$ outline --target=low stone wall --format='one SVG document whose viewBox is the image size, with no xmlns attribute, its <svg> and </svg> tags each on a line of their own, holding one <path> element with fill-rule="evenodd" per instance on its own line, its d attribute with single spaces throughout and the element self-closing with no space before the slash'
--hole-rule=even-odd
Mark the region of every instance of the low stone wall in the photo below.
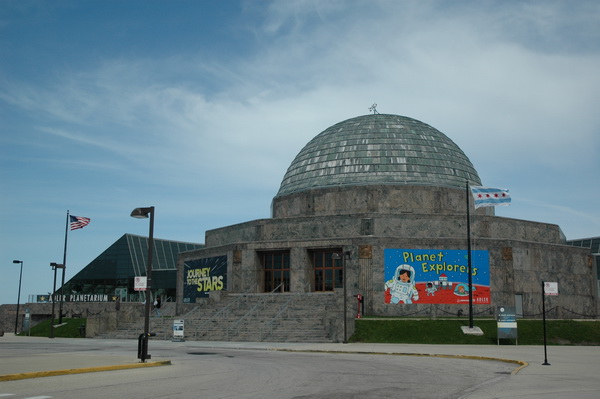
<svg viewBox="0 0 600 399">
<path fill-rule="evenodd" d="M 75 318 L 79 317 L 87 319 L 86 336 L 93 337 L 105 331 L 110 331 L 116 329 L 119 322 L 129 322 L 138 320 L 144 317 L 145 305 L 141 303 L 121 303 L 118 311 L 115 302 L 63 302 L 63 317 L 70 318 Z M 30 328 L 52 317 L 52 303 L 26 303 L 19 306 L 18 332 L 22 331 L 27 308 L 30 314 Z M 16 305 L 17 304 L 0 305 L 0 332 L 14 332 L 16 319 Z M 175 316 L 175 302 L 165 302 L 161 309 L 161 314 L 165 316 Z M 59 305 L 55 303 L 55 318 L 58 319 L 59 313 Z"/>
</svg>

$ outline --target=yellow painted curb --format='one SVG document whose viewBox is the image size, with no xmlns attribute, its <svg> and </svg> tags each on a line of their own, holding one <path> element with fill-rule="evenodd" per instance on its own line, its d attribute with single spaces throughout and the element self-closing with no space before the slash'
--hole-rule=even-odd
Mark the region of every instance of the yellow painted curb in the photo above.
<svg viewBox="0 0 600 399">
<path fill-rule="evenodd" d="M 143 363 L 134 363 L 121 365 L 107 366 L 73 369 L 58 370 L 50 371 L 34 372 L 14 374 L 4 375 L 0 375 L 0 381 L 10 381 L 34 378 L 48 377 L 53 376 L 77 374 L 86 373 L 107 371 L 131 369 L 138 368 L 153 367 L 171 365 L 170 359 L 165 361 Z"/>
<path fill-rule="evenodd" d="M 434 354 L 409 353 L 389 352 L 380 352 L 358 351 L 335 351 L 305 350 L 283 349 L 272 349 L 276 351 L 298 352 L 321 353 L 350 354 L 373 355 L 384 355 L 407 356 L 430 357 L 464 359 L 494 361 L 518 364 L 519 366 L 512 371 L 510 375 L 514 375 L 530 364 L 524 361 L 508 359 L 487 357 L 480 356 L 460 355 Z"/>
</svg>

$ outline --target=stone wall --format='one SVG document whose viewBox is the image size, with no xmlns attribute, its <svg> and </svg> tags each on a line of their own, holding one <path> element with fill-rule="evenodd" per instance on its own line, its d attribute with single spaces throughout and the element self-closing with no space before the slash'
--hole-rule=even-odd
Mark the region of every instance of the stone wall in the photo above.
<svg viewBox="0 0 600 399">
<path fill-rule="evenodd" d="M 596 272 L 589 250 L 567 246 L 564 235 L 558 225 L 494 216 L 494 207 L 474 209 L 470 198 L 470 222 L 467 217 L 466 190 L 440 187 L 379 185 L 381 186 L 338 187 L 310 190 L 273 198 L 273 218 L 256 220 L 206 231 L 206 249 L 181 254 L 179 265 L 180 274 L 184 260 L 226 255 L 228 259 L 227 289 L 231 292 L 262 292 L 264 285 L 259 252 L 284 250 L 290 253 L 290 287 L 292 292 L 304 292 L 313 288 L 314 273 L 310 259 L 310 251 L 322 249 L 334 252 L 352 252 L 346 263 L 346 301 L 356 308 L 354 295 L 360 293 L 365 297 L 365 314 L 377 316 L 403 316 L 415 314 L 434 318 L 468 313 L 468 305 L 435 305 L 427 304 L 393 305 L 384 303 L 384 249 L 392 248 L 456 250 L 467 250 L 467 223 L 470 223 L 472 250 L 489 250 L 491 303 L 475 306 L 474 313 L 492 317 L 497 306 L 514 306 L 519 302 L 526 317 L 541 317 L 542 281 L 558 281 L 560 296 L 545 299 L 550 318 L 580 318 L 598 316 L 599 312 Z M 183 281 L 180 275 L 178 290 L 182 289 Z"/>
<path fill-rule="evenodd" d="M 430 214 L 443 215 L 466 214 L 466 190 L 460 190 L 455 188 L 437 187 L 421 185 L 370 185 L 366 186 L 344 186 L 307 190 L 284 196 L 274 198 L 272 205 L 272 218 L 328 216 L 337 216 L 347 214 L 396 214 L 403 213 Z M 494 215 L 494 208 L 479 208 L 476 213 L 480 215 Z M 475 212 L 471 199 L 471 212 Z"/>
<path fill-rule="evenodd" d="M 367 314 L 389 316 L 416 313 L 435 316 L 456 315 L 460 309 L 466 314 L 468 305 L 430 305 L 420 304 L 393 306 L 383 303 L 384 289 L 383 250 L 387 248 L 428 249 L 466 249 L 466 218 L 454 215 L 429 216 L 421 215 L 372 215 L 372 235 L 360 235 L 362 215 L 344 215 L 335 217 L 271 219 L 250 222 L 207 232 L 213 243 L 233 243 L 186 253 L 182 259 L 190 259 L 221 255 L 228 255 L 228 290 L 235 292 L 262 292 L 262 275 L 258 252 L 263 251 L 289 250 L 291 259 L 291 291 L 303 293 L 314 275 L 307 251 L 323 248 L 339 251 L 352 251 L 352 257 L 347 263 L 348 301 L 354 301 L 353 295 L 360 293 L 365 296 Z M 552 309 L 551 318 L 579 318 L 598 314 L 595 272 L 589 250 L 565 245 L 559 227 L 555 225 L 482 215 L 477 215 L 472 222 L 472 249 L 488 250 L 490 255 L 491 304 L 476 306 L 477 312 L 488 311 L 491 317 L 497 306 L 514 306 L 517 294 L 523 299 L 523 314 L 533 317 L 541 317 L 541 281 L 557 281 L 562 294 L 555 298 L 547 298 L 548 309 Z M 360 257 L 361 248 L 369 247 L 370 257 Z M 243 241 L 253 236 L 253 240 Z"/>
<path fill-rule="evenodd" d="M 87 319 L 87 337 L 93 337 L 103 332 L 116 329 L 117 323 L 123 323 L 143 319 L 145 309 L 145 305 L 141 303 L 121 303 L 118 312 L 114 302 L 63 302 L 63 317 L 69 318 L 80 317 Z M 52 308 L 52 303 L 28 303 L 19 305 L 19 316 L 18 332 L 22 332 L 26 309 L 29 309 L 31 321 L 30 327 L 51 318 Z M 16 305 L 0 305 L 0 331 L 9 332 L 14 332 L 16 317 Z M 161 314 L 165 316 L 175 316 L 175 302 L 165 302 L 161 308 Z M 59 306 L 55 304 L 55 323 L 57 323 Z"/>
<path fill-rule="evenodd" d="M 197 251 L 209 253 L 213 248 L 236 244 L 322 239 L 322 240 L 357 237 L 361 236 L 404 239 L 421 238 L 431 239 L 446 238 L 466 239 L 467 220 L 465 215 L 387 214 L 353 214 L 355 215 L 323 216 L 317 218 L 299 217 L 280 219 L 263 219 L 207 231 L 206 236 L 207 248 Z M 558 225 L 484 215 L 472 217 L 471 228 L 473 240 L 490 238 L 558 244 L 566 243 Z M 368 220 L 368 229 L 364 226 Z"/>
</svg>

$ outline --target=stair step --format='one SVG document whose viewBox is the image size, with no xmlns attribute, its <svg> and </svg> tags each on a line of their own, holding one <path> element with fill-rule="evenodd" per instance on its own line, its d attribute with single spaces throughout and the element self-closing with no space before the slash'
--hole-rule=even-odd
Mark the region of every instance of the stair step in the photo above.
<svg viewBox="0 0 600 399">
<path fill-rule="evenodd" d="M 336 312 L 336 298 L 334 294 L 308 293 L 295 298 L 290 294 L 260 294 L 232 295 L 226 296 L 219 302 L 208 302 L 176 318 L 185 320 L 185 339 L 190 340 L 301 342 L 333 342 L 332 338 L 328 335 L 326 323 L 328 312 Z M 97 338 L 137 338 L 143 329 L 143 319 L 135 322 L 121 323 L 118 329 L 101 334 Z M 171 339 L 173 318 L 154 318 L 150 319 L 150 327 L 159 339 Z"/>
</svg>

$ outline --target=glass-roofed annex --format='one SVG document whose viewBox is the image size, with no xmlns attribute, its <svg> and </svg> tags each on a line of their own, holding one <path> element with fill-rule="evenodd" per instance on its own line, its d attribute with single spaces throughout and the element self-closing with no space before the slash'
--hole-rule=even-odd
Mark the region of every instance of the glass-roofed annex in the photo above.
<svg viewBox="0 0 600 399">
<path fill-rule="evenodd" d="M 64 293 L 64 301 L 87 301 L 89 297 L 107 296 L 108 302 L 118 298 L 122 302 L 144 301 L 144 292 L 134 290 L 134 281 L 136 276 L 146 276 L 146 272 L 148 252 L 148 237 L 129 234 L 125 234 L 115 242 L 66 283 L 63 290 L 57 290 L 57 295 Z M 155 238 L 152 265 L 152 296 L 161 295 L 164 301 L 174 300 L 176 285 L 176 264 L 179 253 L 203 248 L 204 244 L 182 242 L 159 239 Z"/>
</svg>

